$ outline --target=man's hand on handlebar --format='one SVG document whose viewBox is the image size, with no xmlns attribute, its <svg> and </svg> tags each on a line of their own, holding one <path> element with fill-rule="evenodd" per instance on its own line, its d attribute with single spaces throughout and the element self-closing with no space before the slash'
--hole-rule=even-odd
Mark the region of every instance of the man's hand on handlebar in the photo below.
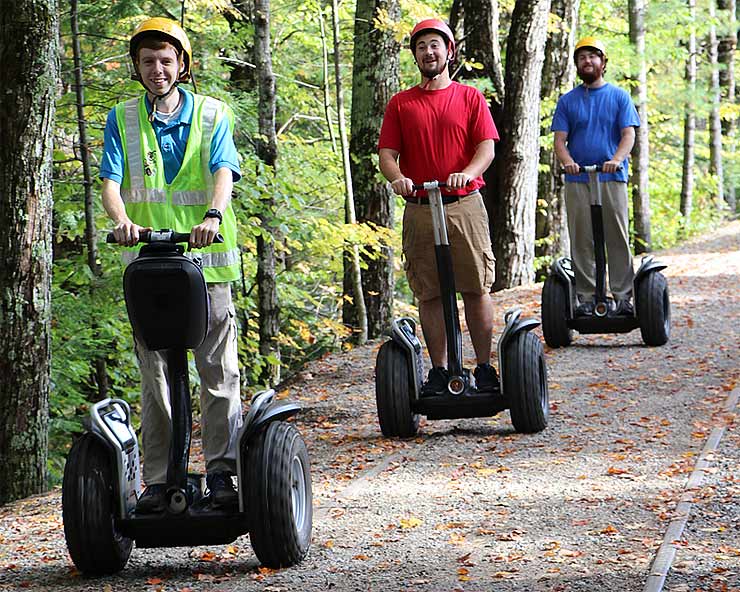
<svg viewBox="0 0 740 592">
<path fill-rule="evenodd" d="M 621 162 L 613 159 L 606 161 L 602 164 L 602 172 L 607 173 L 614 173 L 621 169 Z"/>
<path fill-rule="evenodd" d="M 219 230 L 219 222 L 218 218 L 205 218 L 202 222 L 191 229 L 190 239 L 189 244 L 190 248 L 201 248 L 209 246 L 213 243 L 216 236 Z"/>
<path fill-rule="evenodd" d="M 394 192 L 395 193 L 402 196 L 407 196 L 413 194 L 414 191 L 413 182 L 410 178 L 402 177 L 391 182 L 391 187 Z"/>
<path fill-rule="evenodd" d="M 573 163 L 563 165 L 563 168 L 566 174 L 573 175 L 579 174 L 580 170 L 580 166 L 575 162 L 571 162 Z"/>
<path fill-rule="evenodd" d="M 112 231 L 117 243 L 124 246 L 135 246 L 139 241 L 141 233 L 147 231 L 151 231 L 152 227 L 142 227 L 128 220 L 118 223 Z"/>
<path fill-rule="evenodd" d="M 465 173 L 459 172 L 457 173 L 451 173 L 447 179 L 446 184 L 448 189 L 462 189 L 466 187 L 466 185 L 472 181 L 472 178 Z"/>
</svg>

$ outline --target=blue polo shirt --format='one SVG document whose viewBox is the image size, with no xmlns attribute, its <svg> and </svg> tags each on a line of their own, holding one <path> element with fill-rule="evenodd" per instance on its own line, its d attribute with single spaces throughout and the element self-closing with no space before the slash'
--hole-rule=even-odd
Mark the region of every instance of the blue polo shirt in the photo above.
<svg viewBox="0 0 740 592">
<path fill-rule="evenodd" d="M 155 118 L 152 123 L 163 158 L 165 179 L 168 184 L 174 180 L 182 164 L 192 121 L 194 100 L 191 92 L 178 87 L 178 91 L 183 95 L 183 105 L 178 117 L 166 124 Z M 108 178 L 120 184 L 124 177 L 124 151 L 116 117 L 115 108 L 108 113 L 104 134 L 104 147 L 99 177 Z M 234 183 L 241 178 L 238 155 L 234 144 L 232 132 L 227 118 L 222 118 L 215 127 L 211 144 L 209 167 L 212 174 L 220 168 L 226 167 L 231 170 Z M 146 97 L 147 112 L 151 113 L 152 105 Z"/>
<path fill-rule="evenodd" d="M 590 88 L 580 85 L 562 96 L 558 101 L 551 127 L 551 131 L 567 132 L 567 147 L 575 162 L 581 166 L 599 164 L 611 159 L 615 153 L 621 138 L 621 129 L 628 127 L 639 127 L 640 123 L 639 117 L 629 94 L 622 89 L 608 82 L 599 88 Z M 614 173 L 600 173 L 599 177 L 600 181 L 613 181 L 628 182 L 628 159 L 624 159 L 621 170 Z M 582 173 L 578 175 L 566 175 L 564 179 L 568 182 L 588 182 L 588 174 Z"/>
</svg>

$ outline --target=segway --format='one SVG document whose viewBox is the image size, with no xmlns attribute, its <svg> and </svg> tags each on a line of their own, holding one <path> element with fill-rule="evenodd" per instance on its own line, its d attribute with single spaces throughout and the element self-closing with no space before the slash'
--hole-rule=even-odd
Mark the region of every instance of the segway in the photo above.
<svg viewBox="0 0 740 592">
<path fill-rule="evenodd" d="M 617 314 L 614 301 L 606 295 L 606 259 L 602 208 L 601 185 L 597 175 L 601 170 L 600 164 L 580 167 L 589 174 L 590 208 L 593 233 L 595 272 L 595 291 L 593 316 L 576 316 L 577 298 L 572 260 L 566 257 L 560 258 L 553 263 L 542 289 L 542 324 L 545 341 L 552 348 L 571 345 L 574 330 L 586 334 L 627 333 L 639 327 L 644 344 L 652 346 L 663 346 L 670 338 L 671 312 L 667 280 L 660 271 L 668 267 L 649 256 L 644 256 L 633 280 L 633 292 L 635 303 L 632 315 Z"/>
<path fill-rule="evenodd" d="M 309 549 L 312 526 L 312 494 L 308 453 L 303 439 L 293 424 L 283 421 L 299 412 L 298 404 L 276 401 L 273 389 L 256 393 L 238 435 L 237 460 L 238 503 L 231 507 L 217 506 L 204 491 L 202 475 L 188 472 L 192 416 L 188 372 L 187 351 L 203 343 L 207 330 L 209 305 L 206 284 L 198 262 L 184 255 L 184 246 L 176 244 L 188 241 L 189 235 L 165 230 L 146 233 L 140 241 L 147 243 L 124 273 L 124 292 L 127 310 L 135 335 L 151 350 L 166 350 L 172 415 L 172 430 L 167 475 L 166 510 L 157 514 L 136 515 L 135 508 L 141 484 L 137 437 L 132 427 L 130 406 L 122 399 L 106 399 L 91 406 L 89 429 L 72 445 L 64 471 L 62 500 L 64 529 L 68 550 L 77 569 L 88 575 L 112 574 L 124 569 L 133 547 L 165 547 L 228 544 L 247 532 L 260 563 L 271 568 L 285 567 L 300 563 Z M 107 242 L 116 242 L 111 233 Z"/>
<path fill-rule="evenodd" d="M 421 414 L 432 420 L 489 417 L 509 408 L 513 425 L 518 432 L 535 433 L 546 428 L 549 416 L 549 396 L 546 366 L 541 341 L 531 332 L 540 322 L 522 319 L 520 309 L 507 311 L 504 318 L 506 324 L 497 344 L 500 385 L 489 392 L 477 389 L 473 374 L 462 366 L 462 336 L 458 313 L 454 277 L 443 202 L 440 190 L 446 184 L 432 181 L 414 187 L 428 192 L 434 234 L 435 252 L 447 341 L 448 375 L 447 391 L 440 395 L 422 395 L 421 389 L 424 378 L 424 366 L 421 343 L 416 334 L 416 324 L 411 318 L 403 317 L 392 321 L 390 339 L 381 346 L 377 356 L 375 373 L 376 399 L 380 428 L 385 437 L 411 437 L 417 433 Z"/>
</svg>

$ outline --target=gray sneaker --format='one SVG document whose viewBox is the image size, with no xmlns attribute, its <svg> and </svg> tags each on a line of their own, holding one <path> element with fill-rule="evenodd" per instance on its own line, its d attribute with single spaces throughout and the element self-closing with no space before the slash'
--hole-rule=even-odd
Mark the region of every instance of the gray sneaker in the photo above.
<svg viewBox="0 0 740 592">
<path fill-rule="evenodd" d="M 155 484 L 147 486 L 137 501 L 135 509 L 135 513 L 140 515 L 160 513 L 164 511 L 166 507 L 166 486 L 163 484 Z"/>
</svg>

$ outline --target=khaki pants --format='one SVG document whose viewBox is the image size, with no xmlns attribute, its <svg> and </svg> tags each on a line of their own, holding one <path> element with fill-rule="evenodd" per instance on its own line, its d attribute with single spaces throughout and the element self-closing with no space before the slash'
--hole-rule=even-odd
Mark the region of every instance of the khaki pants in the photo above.
<svg viewBox="0 0 740 592">
<path fill-rule="evenodd" d="M 445 217 L 451 254 L 456 292 L 462 293 L 485 294 L 489 292 L 495 278 L 495 262 L 490 239 L 488 216 L 480 193 L 477 191 L 445 206 Z M 403 245 L 404 265 L 410 287 L 416 298 L 422 303 L 440 297 L 440 290 L 436 260 L 431 210 L 429 205 L 407 202 L 404 209 L 402 241 Z"/>
<path fill-rule="evenodd" d="M 629 241 L 629 224 L 626 182 L 603 182 L 602 187 L 602 210 L 605 246 L 607 257 L 609 286 L 615 300 L 621 300 L 632 296 L 632 285 L 634 276 L 632 258 Z M 565 185 L 565 193 L 569 233 L 571 242 L 571 253 L 575 275 L 576 291 L 581 302 L 590 300 L 595 291 L 595 261 L 590 206 L 589 184 L 572 182 Z"/>
<path fill-rule="evenodd" d="M 230 284 L 226 283 L 208 284 L 210 311 L 207 336 L 202 344 L 193 352 L 201 383 L 200 391 L 202 440 L 207 472 L 236 472 L 236 437 L 242 421 L 235 313 L 232 301 Z M 136 341 L 135 345 L 141 376 L 142 440 L 144 455 L 143 478 L 147 485 L 166 483 L 167 468 L 171 436 L 171 410 L 167 380 L 166 351 L 148 351 L 142 342 Z"/>
</svg>

